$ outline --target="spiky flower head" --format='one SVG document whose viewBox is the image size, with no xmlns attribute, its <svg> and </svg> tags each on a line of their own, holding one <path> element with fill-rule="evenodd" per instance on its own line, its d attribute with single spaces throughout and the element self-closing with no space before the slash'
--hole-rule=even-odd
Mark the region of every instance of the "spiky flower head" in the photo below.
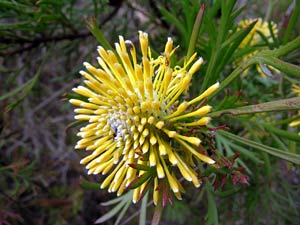
<svg viewBox="0 0 300 225">
<path fill-rule="evenodd" d="M 238 27 L 241 28 L 245 28 L 255 21 L 256 21 L 255 25 L 254 26 L 245 38 L 244 38 L 239 47 L 253 46 L 263 42 L 263 37 L 265 37 L 266 38 L 268 42 L 273 43 L 272 32 L 275 37 L 277 37 L 278 33 L 278 29 L 276 24 L 272 21 L 270 23 L 270 28 L 268 22 L 264 21 L 260 18 L 256 18 L 258 19 L 246 19 L 239 22 Z"/>
<path fill-rule="evenodd" d="M 260 18 L 256 18 L 258 19 L 249 19 L 241 20 L 238 25 L 238 29 L 243 29 L 247 27 L 252 23 L 256 21 L 255 25 L 254 26 L 248 34 L 239 45 L 239 48 L 244 48 L 252 46 L 252 47 L 266 42 L 267 41 L 269 43 L 273 43 L 274 41 L 273 37 L 277 38 L 278 34 L 278 31 L 277 24 L 272 21 L 270 21 L 270 26 L 268 21 L 264 21 Z M 261 65 L 256 65 L 256 69 L 261 76 L 265 78 L 265 74 L 275 74 L 280 72 L 275 68 L 271 66 Z M 238 60 L 234 63 L 236 67 L 239 63 L 242 63 L 249 60 L 251 57 L 259 52 L 259 50 L 257 50 L 243 56 L 242 59 Z M 248 71 L 247 69 L 245 72 L 244 70 L 244 76 Z"/>
<path fill-rule="evenodd" d="M 91 153 L 80 161 L 86 165 L 89 174 L 101 174 L 106 176 L 100 188 L 108 188 L 108 192 L 116 192 L 120 196 L 128 187 L 133 189 L 133 202 L 137 202 L 146 190 L 147 187 L 152 185 L 154 204 L 158 203 L 162 186 L 172 190 L 177 198 L 181 200 L 181 194 L 184 189 L 175 174 L 180 174 L 188 181 L 192 182 L 198 188 L 202 182 L 194 168 L 196 159 L 209 164 L 215 164 L 214 160 L 199 151 L 201 140 L 196 136 L 188 136 L 184 134 L 193 127 L 205 126 L 211 119 L 205 115 L 211 111 L 211 106 L 203 104 L 196 108 L 196 104 L 207 97 L 219 87 L 219 82 L 213 85 L 200 95 L 192 100 L 179 102 L 179 98 L 189 86 L 192 76 L 200 67 L 203 62 L 201 57 L 196 59 L 196 54 L 187 59 L 182 67 L 178 66 L 172 67 L 170 58 L 174 53 L 172 38 L 168 38 L 164 51 L 159 57 L 153 58 L 148 42 L 148 34 L 144 32 L 139 32 L 139 40 L 142 58 L 138 63 L 136 49 L 132 42 L 120 36 L 119 43 L 115 43 L 115 51 L 107 50 L 100 46 L 98 48 L 99 57 L 97 59 L 99 66 L 94 66 L 85 62 L 86 71 L 79 71 L 84 78 L 85 86 L 79 86 L 72 90 L 85 98 L 69 100 L 73 105 L 77 106 L 75 119 L 87 121 L 87 125 L 81 128 L 78 134 L 81 138 L 76 145 L 75 149 L 85 149 Z"/>
<path fill-rule="evenodd" d="M 296 96 L 300 96 L 300 86 L 296 84 L 293 84 L 292 87 L 292 94 L 293 92 Z M 300 119 L 295 119 L 297 120 L 294 120 L 290 123 L 289 124 L 290 127 L 296 127 L 300 126 Z M 298 115 L 300 116 L 300 111 L 298 111 Z"/>
</svg>

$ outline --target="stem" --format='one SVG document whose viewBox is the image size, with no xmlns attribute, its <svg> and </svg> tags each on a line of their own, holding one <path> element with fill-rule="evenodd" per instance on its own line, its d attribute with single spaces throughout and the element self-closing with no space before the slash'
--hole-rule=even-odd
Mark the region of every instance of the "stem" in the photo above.
<svg viewBox="0 0 300 225">
<path fill-rule="evenodd" d="M 293 0 L 289 8 L 294 6 L 293 12 L 290 15 L 288 14 L 285 15 L 290 19 L 287 20 L 289 20 L 284 37 L 283 42 L 284 44 L 287 43 L 291 36 L 295 28 L 295 24 L 297 24 L 297 19 L 299 15 L 300 0 Z"/>
<path fill-rule="evenodd" d="M 211 95 L 210 95 L 209 99 L 213 98 L 215 96 L 231 83 L 232 81 L 242 74 L 243 71 L 247 69 L 250 65 L 255 64 L 255 62 L 252 57 L 252 59 L 249 59 L 249 60 L 238 67 L 231 73 L 227 76 L 225 80 L 221 82 L 220 87 Z"/>
<path fill-rule="evenodd" d="M 264 21 L 268 21 L 270 18 L 270 17 L 274 3 L 272 0 L 271 0 L 268 2 L 268 6 L 267 11 L 265 16 Z"/>
<path fill-rule="evenodd" d="M 293 97 L 293 98 L 277 100 L 276 101 L 266 102 L 254 105 L 250 105 L 236 108 L 222 110 L 214 112 L 207 114 L 208 116 L 213 117 L 219 117 L 225 114 L 241 115 L 268 112 L 286 111 L 289 110 L 300 110 L 300 97 Z"/>
<path fill-rule="evenodd" d="M 284 72 L 295 77 L 300 78 L 300 74 L 299 71 L 300 67 L 296 65 L 290 64 L 292 63 L 285 62 L 277 58 L 269 56 L 263 56 L 265 57 L 258 56 L 254 56 L 255 60 L 261 63 L 273 66 L 274 67 L 279 70 Z"/>
<path fill-rule="evenodd" d="M 277 58 L 285 55 L 294 50 L 299 48 L 300 46 L 300 36 L 298 36 L 298 37 L 284 45 L 279 48 L 274 50 L 268 51 L 269 55 L 273 57 L 277 57 Z"/>
<path fill-rule="evenodd" d="M 204 12 L 205 8 L 205 4 L 202 4 L 202 5 L 197 15 L 193 28 L 191 36 L 187 53 L 187 59 L 188 59 L 192 56 L 193 52 L 194 52 L 198 37 L 202 20 L 202 19 Z"/>
<path fill-rule="evenodd" d="M 152 220 L 151 225 L 159 225 L 159 223 L 161 218 L 163 207 L 162 209 L 162 204 L 159 202 L 155 208 L 154 214 Z"/>
</svg>

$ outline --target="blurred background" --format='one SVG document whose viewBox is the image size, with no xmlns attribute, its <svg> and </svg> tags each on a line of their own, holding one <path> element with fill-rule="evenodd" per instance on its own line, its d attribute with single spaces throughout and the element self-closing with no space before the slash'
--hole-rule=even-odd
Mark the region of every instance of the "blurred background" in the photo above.
<svg viewBox="0 0 300 225">
<path fill-rule="evenodd" d="M 83 183 L 83 179 L 95 182 L 102 181 L 101 177 L 88 176 L 83 166 L 79 164 L 83 152 L 73 150 L 78 137 L 76 135 L 78 128 L 74 126 L 74 115 L 73 108 L 67 100 L 72 88 L 81 83 L 81 78 L 78 72 L 83 69 L 82 62 L 95 62 L 97 55 L 96 49 L 99 44 L 88 29 L 86 24 L 95 19 L 107 40 L 112 44 L 117 41 L 119 35 L 138 43 L 138 30 L 149 32 L 151 46 L 158 51 L 162 50 L 168 36 L 172 36 L 176 45 L 180 45 L 177 55 L 186 55 L 188 43 L 174 24 L 168 22 L 171 14 L 180 21 L 185 19 L 183 15 L 183 1 L 167 0 L 158 1 L 94 0 L 89 1 L 77 0 L 0 0 L 0 6 L 0 214 L 0 224 L 34 224 L 38 225 L 49 224 L 53 225 L 66 224 L 82 225 L 94 223 L 100 216 L 109 211 L 110 207 L 99 204 L 115 197 L 104 190 L 88 190 Z M 263 187 L 258 181 L 246 188 L 243 193 L 226 199 L 217 198 L 220 224 L 299 224 L 299 169 L 288 170 L 286 162 L 276 161 L 272 168 L 285 185 Z M 282 27 L 293 8 L 293 1 L 237 1 L 236 7 L 247 5 L 238 18 L 247 18 L 266 17 Z M 162 224 L 201 224 L 206 214 L 207 206 L 206 202 L 195 199 L 192 194 L 187 194 L 184 199 L 165 211 Z M 270 193 L 264 191 L 273 188 L 275 193 L 282 191 L 286 194 L 275 200 L 280 210 L 269 213 L 261 213 L 269 210 L 273 202 L 261 200 Z M 139 203 L 129 208 L 121 224 L 138 224 L 138 216 L 134 217 L 139 208 Z M 206 2 L 208 9 L 216 1 L 197 1 L 189 0 L 185 2 L 190 6 L 191 17 L 195 18 L 202 2 Z M 252 173 L 263 183 L 265 177 L 260 177 L 260 167 Z M 221 12 L 216 12 L 214 17 L 217 22 Z M 104 224 L 114 224 L 113 218 Z M 286 210 L 280 215 L 281 207 Z M 299 34 L 299 26 L 294 31 Z M 148 212 L 151 219 L 151 207 Z M 284 188 L 293 190 L 285 192 Z"/>
</svg>

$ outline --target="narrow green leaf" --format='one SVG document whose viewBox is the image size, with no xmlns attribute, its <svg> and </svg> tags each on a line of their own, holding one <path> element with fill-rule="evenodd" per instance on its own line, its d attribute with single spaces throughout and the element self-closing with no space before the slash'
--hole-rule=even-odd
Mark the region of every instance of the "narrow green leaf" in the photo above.
<svg viewBox="0 0 300 225">
<path fill-rule="evenodd" d="M 80 186 L 81 186 L 86 189 L 91 190 L 100 190 L 100 184 L 98 183 L 91 182 L 85 179 L 86 178 L 81 178 L 80 181 Z"/>
<path fill-rule="evenodd" d="M 119 225 L 125 214 L 131 204 L 131 201 L 127 201 L 120 213 L 118 215 L 117 219 L 115 223 L 115 225 Z"/>
<path fill-rule="evenodd" d="M 153 172 L 152 171 L 148 171 L 146 172 L 142 175 L 139 176 L 132 181 L 126 189 L 134 189 L 138 187 L 147 181 L 153 174 Z"/>
<path fill-rule="evenodd" d="M 291 132 L 280 129 L 267 124 L 263 124 L 264 127 L 269 131 L 277 135 L 285 138 L 289 140 L 294 141 L 300 142 L 300 135 L 293 133 L 291 133 Z"/>
<path fill-rule="evenodd" d="M 115 207 L 105 214 L 99 218 L 95 221 L 95 224 L 103 223 L 103 222 L 107 221 L 119 213 L 121 209 L 125 206 L 127 202 L 124 202 L 122 201 L 118 203 Z"/>
<path fill-rule="evenodd" d="M 300 78 L 300 66 L 294 65 L 290 63 L 286 62 L 274 57 L 268 56 L 261 56 L 258 54 L 253 57 L 254 60 L 257 60 L 258 63 L 262 63 L 265 64 L 270 65 L 279 70 L 284 72 L 297 78 Z"/>
<path fill-rule="evenodd" d="M 227 109 L 215 112 L 208 114 L 208 116 L 213 117 L 218 117 L 225 114 L 240 115 L 248 114 L 252 114 L 266 112 L 286 111 L 289 110 L 299 110 L 300 108 L 300 97 L 293 97 L 295 98 L 284 99 L 270 102 L 262 103 L 254 105 L 246 106 L 233 109 Z"/>
<path fill-rule="evenodd" d="M 0 101 L 2 101 L 12 96 L 14 96 L 18 93 L 29 87 L 32 82 L 34 82 L 35 78 L 35 77 L 32 78 L 25 83 L 19 86 L 11 91 L 10 91 L 5 94 L 1 96 L 0 97 Z"/>
<path fill-rule="evenodd" d="M 47 53 L 43 59 L 38 70 L 32 79 L 25 83 L 26 85 L 22 87 L 23 92 L 24 92 L 22 96 L 11 103 L 6 107 L 6 111 L 9 111 L 13 109 L 14 108 L 29 95 L 32 89 L 37 82 L 41 74 L 45 64 L 52 51 L 52 46 L 51 48 Z M 19 92 L 20 90 L 16 91 Z"/>
<path fill-rule="evenodd" d="M 253 28 L 257 22 L 258 21 L 254 21 L 245 28 L 238 31 L 233 34 L 232 36 L 222 43 L 221 48 L 224 49 L 228 46 L 230 45 L 234 47 L 231 48 L 237 48 L 245 37 L 246 37 Z"/>
<path fill-rule="evenodd" d="M 164 8 L 160 7 L 162 8 L 159 9 L 163 16 L 165 17 L 166 21 L 170 23 L 170 24 L 174 24 L 179 31 L 183 36 L 183 37 L 186 36 L 186 30 L 182 23 L 178 20 L 176 16 L 169 12 Z"/>
<path fill-rule="evenodd" d="M 147 217 L 147 205 L 149 192 L 147 192 L 142 200 L 140 211 L 139 221 L 139 225 L 146 225 Z"/>
<path fill-rule="evenodd" d="M 104 48 L 108 50 L 108 49 L 113 50 L 112 46 L 110 44 L 104 36 L 103 32 L 99 29 L 99 26 L 95 18 L 93 16 L 90 22 L 86 18 L 85 22 L 88 28 L 93 35 L 97 40 Z"/>
<path fill-rule="evenodd" d="M 219 197 L 224 198 L 229 197 L 239 192 L 240 190 L 240 188 L 234 188 L 224 191 L 215 191 L 214 194 L 215 195 Z"/>
<path fill-rule="evenodd" d="M 293 153 L 280 150 L 276 148 L 271 147 L 266 145 L 261 144 L 256 142 L 236 135 L 226 131 L 220 130 L 219 129 L 218 133 L 233 140 L 241 144 L 243 144 L 251 147 L 257 150 L 268 153 L 269 154 L 280 158 L 294 163 L 300 165 L 300 155 L 298 154 Z"/>
<path fill-rule="evenodd" d="M 106 202 L 102 202 L 101 205 L 104 206 L 109 206 L 117 203 L 122 201 L 129 200 L 132 198 L 133 191 L 131 190 L 126 193 L 117 198 L 110 200 Z"/>
<path fill-rule="evenodd" d="M 212 192 L 212 188 L 210 183 L 208 182 L 206 182 L 206 190 L 208 202 L 208 211 L 206 215 L 206 220 L 205 225 L 218 225 L 218 213 L 216 203 L 213 196 Z"/>
<path fill-rule="evenodd" d="M 285 44 L 289 40 L 292 33 L 295 28 L 295 26 L 298 22 L 298 20 L 297 20 L 300 14 L 300 0 L 296 0 L 296 1 L 291 2 L 291 4 L 295 3 L 294 5 L 294 9 L 289 19 L 288 25 L 285 32 L 284 33 L 283 43 Z"/>
<path fill-rule="evenodd" d="M 186 58 L 189 59 L 195 51 L 195 47 L 197 42 L 200 29 L 202 21 L 203 13 L 204 15 L 205 6 L 203 3 L 197 15 L 193 28 L 189 44 Z"/>
<path fill-rule="evenodd" d="M 144 165 L 140 164 L 136 164 L 132 163 L 133 164 L 128 164 L 129 166 L 133 168 L 138 170 L 149 171 L 151 170 L 151 167 L 149 166 Z"/>
</svg>

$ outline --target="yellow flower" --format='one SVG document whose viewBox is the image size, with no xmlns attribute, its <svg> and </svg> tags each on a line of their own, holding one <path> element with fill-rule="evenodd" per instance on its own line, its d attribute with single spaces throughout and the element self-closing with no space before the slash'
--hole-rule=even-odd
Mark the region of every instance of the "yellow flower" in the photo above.
<svg viewBox="0 0 300 225">
<path fill-rule="evenodd" d="M 107 175 L 100 188 L 108 188 L 108 192 L 116 192 L 120 196 L 128 186 L 134 187 L 133 196 L 133 203 L 137 202 L 148 186 L 153 184 L 153 200 L 156 205 L 159 200 L 159 192 L 163 183 L 168 185 L 178 199 L 181 199 L 181 193 L 185 191 L 175 175 L 176 169 L 187 180 L 199 187 L 201 183 L 197 173 L 194 169 L 194 160 L 200 160 L 209 164 L 215 164 L 214 160 L 198 151 L 201 140 L 195 136 L 188 136 L 184 134 L 194 126 L 205 126 L 211 119 L 205 115 L 211 111 L 211 106 L 205 105 L 198 108 L 194 105 L 209 96 L 219 87 L 219 83 L 214 84 L 199 96 L 189 101 L 178 102 L 178 98 L 189 86 L 192 76 L 200 67 L 203 61 L 202 57 L 196 58 L 196 54 L 185 61 L 183 67 L 178 66 L 172 67 L 169 59 L 175 51 L 172 39 L 168 38 L 164 51 L 158 58 L 152 58 L 151 50 L 148 44 L 148 34 L 140 31 L 139 39 L 142 56 L 141 62 L 137 61 L 136 49 L 132 42 L 120 36 L 119 43 L 115 43 L 115 51 L 107 50 L 100 46 L 98 48 L 99 57 L 97 59 L 99 65 L 97 67 L 85 62 L 86 71 L 79 71 L 84 78 L 85 86 L 79 86 L 72 90 L 82 96 L 84 100 L 74 99 L 69 100 L 73 105 L 77 106 L 75 120 L 87 120 L 87 125 L 81 128 L 78 134 L 81 138 L 75 147 L 77 149 L 86 149 L 90 154 L 81 160 L 88 170 L 88 174 L 100 174 Z M 139 181 L 143 181 L 138 186 Z"/>
<path fill-rule="evenodd" d="M 300 86 L 295 84 L 292 84 L 292 92 L 298 96 L 300 96 Z M 300 119 L 297 119 L 293 121 L 288 125 L 291 127 L 295 127 L 300 126 Z M 300 111 L 298 111 L 298 115 L 300 115 Z"/>
<path fill-rule="evenodd" d="M 298 96 L 300 96 L 300 86 L 295 84 L 292 84 L 292 92 Z"/>
<path fill-rule="evenodd" d="M 248 34 L 243 40 L 239 46 L 239 48 L 243 48 L 251 46 L 254 46 L 264 42 L 262 35 L 263 36 L 264 36 L 269 43 L 272 43 L 273 41 L 272 35 L 269 26 L 268 22 L 263 21 L 261 18 L 257 18 L 259 19 L 247 19 L 240 21 L 238 25 L 238 29 L 242 29 L 247 27 L 248 26 L 256 20 L 257 20 L 256 24 L 254 26 Z M 279 70 L 271 66 L 261 65 L 256 65 L 256 69 L 261 76 L 265 78 L 265 73 L 269 73 L 274 74 L 279 73 Z M 236 67 L 241 63 L 248 61 L 251 57 L 259 52 L 258 50 L 257 50 L 245 55 L 240 59 L 235 62 L 234 65 Z M 272 32 L 276 38 L 278 35 L 278 30 L 277 26 L 274 22 L 270 22 Z M 248 69 L 244 71 L 243 75 L 246 75 L 248 73 L 249 69 Z M 262 70 L 261 66 L 262 66 L 265 71 Z"/>
</svg>

